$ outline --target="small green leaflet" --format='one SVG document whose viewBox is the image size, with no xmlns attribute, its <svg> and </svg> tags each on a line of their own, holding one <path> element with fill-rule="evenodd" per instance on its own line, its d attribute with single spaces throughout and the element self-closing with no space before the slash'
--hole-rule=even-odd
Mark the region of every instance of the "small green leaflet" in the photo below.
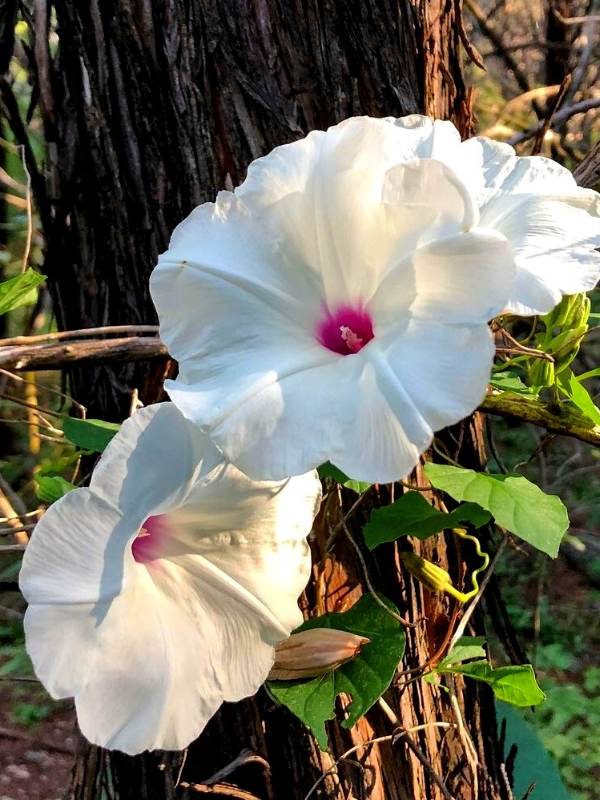
<svg viewBox="0 0 600 800">
<path fill-rule="evenodd" d="M 532 387 L 528 387 L 517 373 L 511 370 L 506 370 L 493 373 L 490 379 L 490 385 L 495 388 L 504 391 L 519 394 L 536 395 L 535 391 Z"/>
<path fill-rule="evenodd" d="M 485 637 L 461 637 L 456 643 L 446 657 L 438 664 L 437 671 L 441 672 L 446 668 L 474 658 L 480 659 L 486 657 L 486 653 L 484 648 L 485 642 Z"/>
<path fill-rule="evenodd" d="M 590 421 L 596 425 L 600 425 L 600 411 L 595 404 L 592 398 L 583 384 L 573 373 L 571 370 L 565 370 L 559 374 L 558 380 L 559 386 L 562 392 Z"/>
<path fill-rule="evenodd" d="M 54 503 L 64 495 L 76 488 L 76 486 L 67 480 L 59 476 L 37 476 L 35 480 L 37 484 L 37 496 L 40 501 L 48 505 Z"/>
<path fill-rule="evenodd" d="M 391 505 L 374 510 L 363 531 L 366 545 L 371 549 L 382 543 L 394 541 L 401 536 L 412 536 L 423 540 L 443 530 L 469 523 L 478 528 L 491 520 L 491 514 L 473 503 L 464 503 L 450 513 L 442 512 L 430 505 L 419 492 L 413 491 L 405 494 Z"/>
<path fill-rule="evenodd" d="M 461 637 L 442 661 L 430 672 L 425 674 L 424 681 L 428 683 L 437 685 L 439 682 L 439 676 L 441 673 L 451 671 L 451 668 L 458 664 L 473 659 L 486 659 L 486 653 L 484 646 L 486 641 L 484 637 L 470 637 Z"/>
<path fill-rule="evenodd" d="M 491 513 L 497 523 L 553 558 L 557 556 L 561 540 L 570 525 L 567 511 L 561 500 L 556 496 L 546 494 L 538 487 L 522 476 L 512 475 L 491 475 L 453 466 L 429 463 L 425 467 L 425 474 L 435 487 L 446 492 L 456 500 L 476 503 Z"/>
<path fill-rule="evenodd" d="M 485 641 L 484 637 L 461 637 L 450 652 L 439 664 L 435 670 L 434 674 L 460 674 L 486 683 L 491 686 L 497 699 L 502 700 L 513 705 L 523 707 L 536 705 L 544 701 L 545 697 L 537 682 L 533 669 L 530 664 L 493 668 L 488 662 L 484 648 Z"/>
<path fill-rule="evenodd" d="M 350 489 L 360 494 L 367 490 L 371 485 L 370 483 L 358 481 L 350 478 L 347 475 L 334 465 L 329 462 L 326 462 L 318 467 L 318 474 L 320 478 L 332 478 L 337 482 L 346 488 Z"/>
<path fill-rule="evenodd" d="M 96 452 L 102 452 L 120 428 L 119 424 L 109 422 L 97 419 L 88 419 L 84 420 L 71 417 L 63 417 L 63 430 L 67 439 L 77 446 L 85 450 Z"/>
<path fill-rule="evenodd" d="M 498 667 L 494 668 L 485 660 L 477 660 L 469 663 L 438 670 L 453 674 L 460 674 L 487 683 L 492 689 L 496 698 L 515 706 L 524 707 L 537 705 L 545 701 L 545 696 L 538 684 L 531 664 Z"/>
<path fill-rule="evenodd" d="M 0 315 L 27 304 L 35 303 L 37 297 L 37 287 L 46 280 L 45 276 L 28 268 L 25 272 L 0 283 Z"/>
<path fill-rule="evenodd" d="M 401 624 L 383 609 L 371 594 L 366 594 L 347 612 L 326 614 L 311 620 L 301 626 L 298 630 L 322 627 L 335 628 L 366 637 L 371 641 L 362 648 L 358 656 L 337 669 L 315 678 L 296 681 L 270 681 L 268 688 L 277 701 L 286 706 L 311 729 L 322 749 L 326 750 L 328 746 L 325 721 L 335 718 L 335 699 L 342 691 L 353 698 L 348 710 L 348 716 L 341 724 L 350 729 L 371 707 L 389 686 L 404 653 L 405 637 Z M 395 610 L 393 605 L 389 600 L 379 597 L 386 605 Z"/>
</svg>

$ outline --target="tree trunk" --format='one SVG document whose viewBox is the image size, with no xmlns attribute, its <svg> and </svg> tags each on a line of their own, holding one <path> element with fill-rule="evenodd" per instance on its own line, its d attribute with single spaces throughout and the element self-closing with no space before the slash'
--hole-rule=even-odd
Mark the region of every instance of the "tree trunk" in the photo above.
<svg viewBox="0 0 600 800">
<path fill-rule="evenodd" d="M 41 1 L 35 2 L 37 80 L 48 140 L 45 189 L 37 194 L 47 240 L 46 268 L 61 328 L 151 322 L 155 319 L 148 293 L 148 277 L 173 228 L 196 205 L 241 182 L 248 162 L 277 146 L 356 114 L 399 116 L 420 111 L 453 119 L 465 135 L 471 132 L 470 104 L 460 70 L 456 3 L 446 0 L 182 0 L 54 0 L 60 47 L 53 62 L 46 47 L 49 8 Z M 77 761 L 69 797 L 78 800 L 97 798 L 254 797 L 263 800 L 303 800 L 321 774 L 346 750 L 395 729 L 379 706 L 351 731 L 330 723 L 331 756 L 320 752 L 306 728 L 261 692 L 256 698 L 223 708 L 188 752 L 180 775 L 181 755 L 155 753 L 132 758 L 87 747 Z M 430 726 L 390 743 L 360 747 L 311 797 L 430 800 L 451 796 L 459 800 L 502 800 L 509 796 L 502 776 L 492 697 L 486 690 L 456 681 L 455 692 L 475 752 L 469 756 L 456 727 L 444 731 Z M 402 569 L 395 546 L 363 554 L 374 586 L 381 589 L 415 625 L 407 629 L 406 670 L 426 662 L 445 640 L 454 608 L 443 596 L 428 593 Z M 343 510 L 334 492 L 316 526 L 314 579 L 305 597 L 307 614 L 346 607 L 362 593 L 365 581 L 355 550 L 344 536 L 326 556 L 323 542 Z M 89 367 L 71 375 L 73 394 L 95 416 L 122 418 L 128 412 L 131 389 L 140 387 L 147 402 L 157 400 L 160 375 L 140 365 Z M 457 722 L 447 696 L 436 687 L 402 677 L 385 696 L 405 730 L 437 720 Z M 465 464 L 478 464 L 482 457 L 480 422 L 473 418 L 447 439 Z M 456 574 L 459 562 L 456 543 L 441 539 L 421 545 L 421 551 Z M 215 788 L 175 788 L 176 782 L 200 784 L 233 761 L 245 748 L 259 755 L 222 777 Z M 382 487 L 378 502 L 389 502 L 389 492 Z"/>
</svg>

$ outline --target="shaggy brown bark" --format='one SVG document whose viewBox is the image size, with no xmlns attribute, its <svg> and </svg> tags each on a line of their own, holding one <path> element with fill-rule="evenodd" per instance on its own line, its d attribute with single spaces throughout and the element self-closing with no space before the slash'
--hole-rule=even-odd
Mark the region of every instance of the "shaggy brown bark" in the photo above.
<svg viewBox="0 0 600 800">
<path fill-rule="evenodd" d="M 147 286 L 148 276 L 174 225 L 197 204 L 242 180 L 248 162 L 276 146 L 355 114 L 398 115 L 421 111 L 453 118 L 466 135 L 471 131 L 470 106 L 460 70 L 456 11 L 460 4 L 445 0 L 226 0 L 54 0 L 59 38 L 58 56 L 52 61 L 46 45 L 49 10 L 45 0 L 36 0 L 36 70 L 48 141 L 45 186 L 37 195 L 47 239 L 46 268 L 61 327 L 154 322 Z M 260 692 L 257 698 L 224 707 L 189 750 L 180 776 L 181 755 L 152 754 L 131 758 L 86 747 L 78 759 L 69 796 L 81 800 L 107 796 L 120 798 L 255 797 L 264 800 L 303 800 L 313 784 L 345 750 L 391 732 L 394 726 L 378 706 L 352 732 L 330 724 L 332 756 L 320 753 L 307 729 Z M 445 732 L 429 726 L 391 744 L 364 746 L 339 766 L 339 776 L 326 779 L 312 797 L 429 800 L 443 798 L 500 800 L 509 796 L 502 778 L 492 699 L 486 690 L 456 682 L 455 691 L 477 756 L 467 758 L 464 739 L 454 727 Z M 363 553 L 373 584 L 393 600 L 414 625 L 407 629 L 407 669 L 426 662 L 446 639 L 454 609 L 445 598 L 427 593 L 401 567 L 396 548 L 389 546 L 372 555 Z M 307 613 L 343 608 L 358 597 L 366 585 L 354 546 L 342 534 L 329 554 L 323 544 L 343 511 L 334 491 L 316 526 L 314 579 L 304 599 Z M 73 394 L 96 416 L 124 416 L 133 386 L 156 385 L 146 366 L 109 364 L 82 369 L 72 375 Z M 434 687 L 402 677 L 386 696 L 404 730 L 436 720 L 457 721 L 447 696 Z M 479 463 L 482 457 L 480 422 L 474 419 L 446 440 L 465 464 Z M 460 555 L 455 542 L 439 540 L 420 549 L 457 575 Z M 245 747 L 265 760 L 241 760 L 209 790 L 209 778 L 235 760 Z M 389 502 L 389 493 L 383 489 L 368 502 Z M 146 400 L 156 400 L 155 390 L 147 390 Z"/>
</svg>

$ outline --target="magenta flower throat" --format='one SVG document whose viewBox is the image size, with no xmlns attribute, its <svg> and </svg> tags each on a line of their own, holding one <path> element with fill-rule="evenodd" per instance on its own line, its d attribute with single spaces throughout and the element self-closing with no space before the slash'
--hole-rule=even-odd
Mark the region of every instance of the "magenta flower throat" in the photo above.
<svg viewBox="0 0 600 800">
<path fill-rule="evenodd" d="M 322 345 L 332 351 L 342 355 L 349 355 L 357 353 L 370 341 L 374 338 L 373 324 L 370 314 L 361 306 L 355 307 L 346 305 L 340 307 L 333 312 L 327 311 L 325 318 L 317 325 L 317 338 Z"/>
</svg>

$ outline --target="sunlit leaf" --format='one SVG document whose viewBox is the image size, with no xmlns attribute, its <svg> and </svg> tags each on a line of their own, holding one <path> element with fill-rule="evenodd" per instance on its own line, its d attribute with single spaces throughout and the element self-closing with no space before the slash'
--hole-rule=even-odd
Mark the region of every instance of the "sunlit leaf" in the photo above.
<svg viewBox="0 0 600 800">
<path fill-rule="evenodd" d="M 570 370 L 565 370 L 559 375 L 558 382 L 563 394 L 588 418 L 596 425 L 600 425 L 600 411 L 595 404 L 592 398 L 583 384 Z"/>
<path fill-rule="evenodd" d="M 552 557 L 556 557 L 563 536 L 569 525 L 567 510 L 559 497 L 545 494 L 540 488 L 521 475 L 491 475 L 464 468 L 430 463 L 424 467 L 427 477 L 435 487 L 446 492 L 456 500 L 476 503 L 490 512 L 498 524 Z"/>
<path fill-rule="evenodd" d="M 347 693 L 353 699 L 347 709 L 348 716 L 341 724 L 350 729 L 369 709 L 389 686 L 404 652 L 405 638 L 401 624 L 382 608 L 372 595 L 365 595 L 348 611 L 341 613 L 332 613 L 310 620 L 298 629 L 328 627 L 346 631 L 368 638 L 370 642 L 362 647 L 358 656 L 334 670 L 315 678 L 296 681 L 273 681 L 268 684 L 269 690 L 278 701 L 287 707 L 311 729 L 322 749 L 328 748 L 325 721 L 335 718 L 335 699 L 339 693 Z M 394 608 L 389 600 L 381 598 L 388 607 Z"/>
<path fill-rule="evenodd" d="M 88 419 L 84 420 L 66 416 L 63 420 L 63 430 L 67 439 L 82 449 L 97 452 L 102 452 L 120 428 L 119 424 L 109 422 L 97 419 Z"/>
<path fill-rule="evenodd" d="M 328 477 L 333 479 L 344 487 L 352 490 L 360 494 L 367 490 L 371 485 L 370 483 L 358 481 L 350 478 L 347 475 L 334 465 L 329 462 L 326 462 L 318 467 L 318 473 L 320 478 Z"/>
<path fill-rule="evenodd" d="M 494 372 L 490 380 L 490 385 L 495 388 L 504 391 L 519 394 L 536 395 L 535 389 L 526 385 L 521 378 L 516 372 L 509 370 Z"/>
<path fill-rule="evenodd" d="M 454 674 L 460 674 L 470 678 L 484 682 L 491 686 L 496 698 L 515 706 L 524 707 L 538 705 L 546 699 L 537 682 L 533 668 L 530 664 L 505 666 L 493 668 L 485 659 L 455 666 L 442 668 L 438 666 L 438 672 L 444 672 Z"/>
<path fill-rule="evenodd" d="M 485 637 L 461 637 L 443 660 L 438 665 L 437 670 L 441 672 L 446 668 L 474 658 L 485 658 L 486 654 L 484 649 Z"/>
<path fill-rule="evenodd" d="M 380 544 L 393 541 L 402 536 L 412 536 L 423 540 L 442 531 L 468 523 L 478 528 L 490 520 L 491 514 L 474 503 L 464 503 L 449 514 L 435 508 L 418 492 L 413 491 L 405 494 L 391 505 L 374 510 L 363 532 L 366 544 L 371 549 Z"/>
<path fill-rule="evenodd" d="M 46 280 L 45 276 L 31 269 L 28 269 L 22 273 L 5 281 L 0 282 L 0 314 L 4 314 L 21 306 L 34 303 L 37 298 L 37 287 Z"/>
<path fill-rule="evenodd" d="M 36 476 L 37 490 L 37 496 L 40 501 L 48 505 L 54 503 L 64 495 L 76 488 L 76 486 L 67 480 L 60 476 Z"/>
</svg>

